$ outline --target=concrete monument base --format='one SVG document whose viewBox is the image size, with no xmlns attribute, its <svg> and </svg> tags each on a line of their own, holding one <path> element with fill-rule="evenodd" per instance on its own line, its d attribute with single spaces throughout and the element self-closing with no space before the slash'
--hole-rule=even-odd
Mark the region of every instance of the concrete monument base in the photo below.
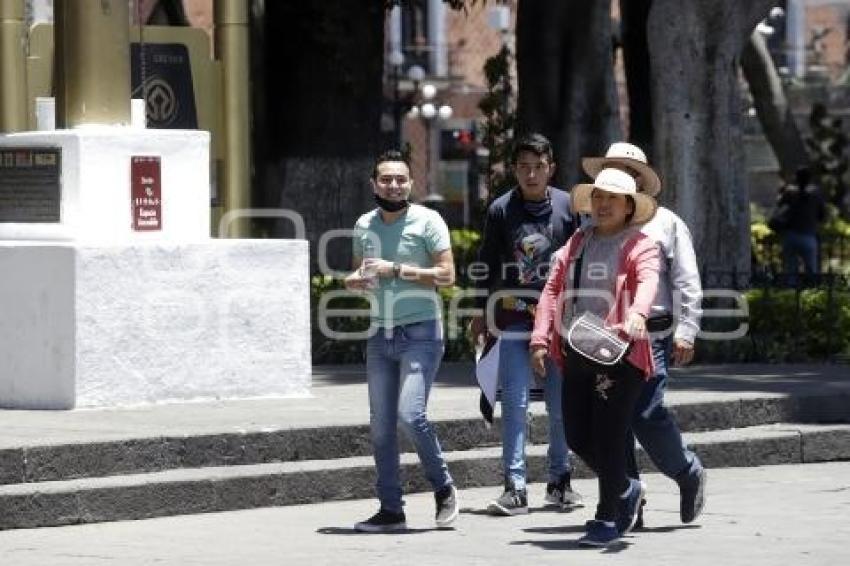
<svg viewBox="0 0 850 566">
<path fill-rule="evenodd" d="M 198 243 L 131 243 L 111 245 L 96 243 L 31 241 L 0 242 L 0 407 L 28 409 L 65 409 L 77 407 L 109 407 L 166 401 L 308 395 L 311 380 L 308 242 L 296 240 L 210 240 Z"/>
</svg>

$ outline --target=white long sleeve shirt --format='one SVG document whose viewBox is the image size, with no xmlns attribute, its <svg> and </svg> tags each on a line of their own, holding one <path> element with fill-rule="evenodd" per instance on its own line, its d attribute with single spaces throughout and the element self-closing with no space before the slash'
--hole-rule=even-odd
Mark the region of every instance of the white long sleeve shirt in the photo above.
<svg viewBox="0 0 850 566">
<path fill-rule="evenodd" d="M 659 206 L 656 214 L 653 219 L 642 227 L 641 231 L 655 240 L 658 244 L 663 258 L 657 295 L 653 305 L 653 312 L 658 311 L 671 313 L 677 323 L 673 338 L 684 340 L 692 344 L 700 329 L 702 292 L 702 288 L 694 249 L 690 232 L 683 220 L 670 210 Z"/>
</svg>

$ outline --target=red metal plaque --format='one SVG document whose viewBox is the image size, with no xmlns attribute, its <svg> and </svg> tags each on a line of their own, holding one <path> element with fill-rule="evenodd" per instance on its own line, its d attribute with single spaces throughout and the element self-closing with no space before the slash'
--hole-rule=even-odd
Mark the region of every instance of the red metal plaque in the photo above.
<svg viewBox="0 0 850 566">
<path fill-rule="evenodd" d="M 131 203 L 132 227 L 134 231 L 160 231 L 162 227 L 161 174 L 160 156 L 131 156 Z"/>
</svg>

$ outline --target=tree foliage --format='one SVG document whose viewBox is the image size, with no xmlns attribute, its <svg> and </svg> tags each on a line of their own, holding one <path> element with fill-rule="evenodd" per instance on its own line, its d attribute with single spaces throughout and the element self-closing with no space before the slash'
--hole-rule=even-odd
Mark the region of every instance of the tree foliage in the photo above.
<svg viewBox="0 0 850 566">
<path fill-rule="evenodd" d="M 515 123 L 514 92 L 511 82 L 510 73 L 513 57 L 508 47 L 504 45 L 497 54 L 487 59 L 484 66 L 484 72 L 488 90 L 477 105 L 483 114 L 481 143 L 487 151 L 487 159 L 484 172 L 490 200 L 499 196 L 514 184 L 510 166 L 511 145 Z"/>
<path fill-rule="evenodd" d="M 847 188 L 844 177 L 848 169 L 847 147 L 848 143 L 847 136 L 843 133 L 842 119 L 830 116 L 826 107 L 821 103 L 815 103 L 812 108 L 809 120 L 811 134 L 805 141 L 812 163 L 815 176 L 829 202 L 835 206 L 843 218 L 850 217 L 847 200 Z"/>
</svg>

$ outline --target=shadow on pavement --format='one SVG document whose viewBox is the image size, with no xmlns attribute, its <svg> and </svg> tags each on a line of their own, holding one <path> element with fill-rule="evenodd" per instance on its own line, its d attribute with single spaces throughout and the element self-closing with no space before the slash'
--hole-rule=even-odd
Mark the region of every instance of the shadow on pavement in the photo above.
<svg viewBox="0 0 850 566">
<path fill-rule="evenodd" d="M 581 546 L 577 543 L 577 539 L 568 539 L 566 540 L 536 540 L 514 541 L 509 544 L 514 545 L 525 545 L 534 546 L 544 550 L 568 550 L 591 551 L 601 551 L 602 554 L 609 554 L 618 553 L 630 547 L 632 543 L 620 540 L 604 548 Z"/>
<path fill-rule="evenodd" d="M 365 533 L 356 531 L 352 528 L 342 527 L 323 527 L 316 530 L 317 534 L 336 535 L 378 536 L 383 535 L 407 535 L 420 534 L 434 531 L 449 530 L 453 530 L 452 527 L 415 528 L 410 528 L 402 530 L 390 531 L 382 533 Z"/>
<path fill-rule="evenodd" d="M 688 525 L 673 525 L 654 527 L 647 527 L 645 526 L 639 530 L 634 531 L 635 534 L 650 533 L 667 533 L 682 530 L 702 529 L 701 525 L 695 524 Z"/>
<path fill-rule="evenodd" d="M 532 527 L 523 529 L 523 531 L 532 534 L 571 534 L 584 533 L 585 529 L 584 525 L 559 525 L 561 526 L 541 527 Z"/>
<path fill-rule="evenodd" d="M 491 512 L 486 508 L 479 508 L 465 507 L 460 509 L 460 513 L 479 516 L 488 516 L 497 519 L 510 519 L 512 516 L 500 515 Z M 544 507 L 530 507 L 528 510 L 528 514 L 544 513 L 557 513 L 565 515 L 569 512 L 562 512 L 556 509 Z"/>
</svg>

